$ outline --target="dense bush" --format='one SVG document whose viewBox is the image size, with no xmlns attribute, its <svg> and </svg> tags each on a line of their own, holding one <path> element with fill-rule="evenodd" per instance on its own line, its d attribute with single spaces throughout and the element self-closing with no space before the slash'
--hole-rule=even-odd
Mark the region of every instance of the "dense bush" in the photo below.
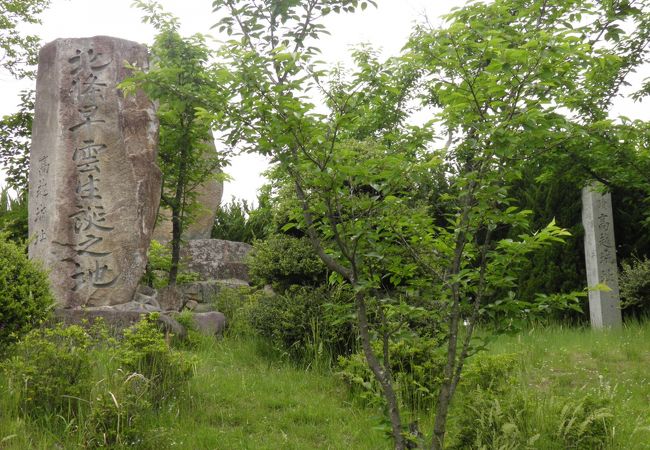
<svg viewBox="0 0 650 450">
<path fill-rule="evenodd" d="M 55 436 L 75 432 L 83 448 L 119 448 L 134 446 L 138 448 L 166 448 L 163 442 L 166 438 L 152 417 L 164 406 L 169 407 L 184 391 L 193 372 L 193 363 L 169 347 L 162 332 L 157 328 L 157 317 L 152 314 L 124 332 L 124 337 L 119 340 L 111 337 L 105 324 L 101 321 L 86 329 L 76 325 L 65 327 L 59 325 L 50 329 L 45 328 L 33 330 L 12 347 L 12 354 L 1 366 L 4 377 L 2 389 L 9 394 L 2 402 L 3 407 L 26 418 L 39 426 L 44 426 Z"/>
<path fill-rule="evenodd" d="M 23 249 L 11 242 L 6 242 L 0 235 L 0 356 L 8 343 L 15 341 L 47 317 L 54 303 L 54 299 L 50 292 L 49 283 L 46 273 L 33 262 L 29 260 Z"/>
<path fill-rule="evenodd" d="M 214 239 L 220 239 L 239 242 L 244 242 L 252 244 L 255 239 L 264 239 L 270 231 L 272 220 L 272 211 L 268 201 L 268 197 L 261 194 L 258 198 L 259 205 L 256 209 L 249 206 L 246 200 L 237 200 L 233 198 L 229 204 L 225 204 L 218 209 L 215 217 L 215 221 L 210 236 Z"/>
<path fill-rule="evenodd" d="M 170 348 L 157 324 L 157 313 L 152 313 L 124 332 L 124 336 L 120 344 L 117 361 L 121 368 L 128 373 L 136 373 L 142 375 L 147 381 L 149 398 L 154 406 L 160 406 L 165 402 L 173 399 L 184 390 L 183 389 L 193 374 L 193 362 L 185 358 L 182 353 L 177 352 Z"/>
<path fill-rule="evenodd" d="M 395 382 L 396 390 L 402 403 L 414 408 L 430 406 L 434 401 L 440 384 L 444 366 L 446 361 L 440 348 L 440 344 L 435 339 L 411 336 L 391 343 L 389 347 L 390 369 Z M 370 403 L 380 402 L 382 397 L 380 393 L 381 388 L 369 368 L 363 353 L 359 352 L 347 357 L 339 357 L 338 362 L 340 369 L 339 374 L 355 393 Z M 381 343 L 376 341 L 373 349 L 377 355 L 381 354 Z"/>
<path fill-rule="evenodd" d="M 248 310 L 250 323 L 253 329 L 262 336 L 269 339 L 274 347 L 298 359 L 316 360 L 322 357 L 334 357 L 352 352 L 355 348 L 356 334 L 352 322 L 351 300 L 352 294 L 348 288 L 323 286 L 316 288 L 293 286 L 282 294 L 270 295 L 259 295 Z"/>
<path fill-rule="evenodd" d="M 636 313 L 650 313 L 650 260 L 646 258 L 641 259 L 637 258 L 630 259 L 632 260 L 623 261 L 619 277 L 621 301 L 622 301 L 622 308 L 630 310 Z"/>
<path fill-rule="evenodd" d="M 259 286 L 271 284 L 277 291 L 281 292 L 293 285 L 314 286 L 327 282 L 326 269 L 320 259 L 316 256 L 313 248 L 307 238 L 298 238 L 286 235 L 279 235 L 275 234 L 263 241 L 256 241 L 248 260 L 249 273 L 252 281 Z"/>
<path fill-rule="evenodd" d="M 89 334 L 80 326 L 58 327 L 51 329 L 37 329 L 30 332 L 13 348 L 13 355 L 1 365 L 9 383 L 9 390 L 15 398 L 23 414 L 27 416 L 38 416 L 44 413 L 51 414 L 76 415 L 80 400 L 87 400 L 92 386 L 91 367 L 91 357 L 88 350 L 92 342 Z"/>
</svg>

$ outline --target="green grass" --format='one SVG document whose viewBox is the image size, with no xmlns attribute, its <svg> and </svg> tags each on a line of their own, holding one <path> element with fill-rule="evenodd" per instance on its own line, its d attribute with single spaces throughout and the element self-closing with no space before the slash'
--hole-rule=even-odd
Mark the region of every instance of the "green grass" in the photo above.
<svg viewBox="0 0 650 450">
<path fill-rule="evenodd" d="M 392 444 L 384 432 L 379 411 L 363 407 L 351 398 L 342 382 L 330 372 L 302 369 L 285 361 L 257 339 L 232 335 L 221 340 L 202 338 L 197 349 L 186 352 L 196 356 L 196 370 L 185 395 L 158 413 L 152 412 L 143 418 L 144 426 L 155 439 L 144 441 L 141 448 L 220 449 L 389 449 Z M 510 422 L 515 423 L 521 435 L 521 444 L 502 448 L 560 449 L 567 448 L 650 449 L 650 322 L 630 324 L 618 331 L 596 331 L 558 326 L 534 328 L 515 336 L 501 336 L 491 341 L 488 347 L 478 358 L 504 354 L 516 355 L 515 373 L 504 384 L 491 407 L 504 415 L 493 431 L 498 435 L 512 429 Z M 5 380 L 0 379 L 0 449 L 23 450 L 29 449 L 82 448 L 81 418 L 67 422 L 60 417 L 48 417 L 46 426 L 21 419 L 7 395 Z M 607 419 L 605 436 L 594 446 L 562 444 L 558 437 L 574 410 L 587 397 L 601 399 L 614 417 Z M 462 425 L 465 404 L 475 399 L 477 392 L 460 387 L 452 408 L 449 429 L 449 443 L 457 442 Z M 423 433 L 430 434 L 432 423 L 430 412 L 419 411 L 405 415 L 409 420 L 418 419 Z M 107 355 L 99 355 L 96 365 L 96 380 L 106 376 L 111 363 Z"/>
<path fill-rule="evenodd" d="M 145 427 L 158 436 L 154 443 L 143 444 L 141 448 L 220 449 L 374 449 L 390 448 L 390 443 L 378 426 L 380 422 L 379 412 L 353 405 L 344 386 L 330 374 L 301 370 L 272 355 L 256 340 L 248 338 L 226 338 L 222 340 L 202 339 L 198 348 L 190 353 L 197 355 L 196 373 L 190 383 L 187 396 L 174 403 L 165 411 L 145 417 Z M 43 427 L 17 417 L 16 410 L 7 404 L 4 380 L 0 380 L 0 449 L 24 450 L 29 449 L 80 448 L 82 440 L 74 422 L 67 427 L 60 417 L 48 417 L 49 426 Z M 100 360 L 96 368 L 99 375 L 104 369 Z"/>
<path fill-rule="evenodd" d="M 512 391 L 524 396 L 534 412 L 531 427 L 537 429 L 542 435 L 534 448 L 558 448 L 552 437 L 557 427 L 557 413 L 562 404 L 589 396 L 607 400 L 613 416 L 603 448 L 616 449 L 650 449 L 650 322 L 640 323 L 630 323 L 620 330 L 592 330 L 588 328 L 572 328 L 556 326 L 531 329 L 516 336 L 500 336 L 489 345 L 488 354 L 515 353 L 519 361 L 518 368 L 514 378 L 515 385 Z"/>
<path fill-rule="evenodd" d="M 350 404 L 345 388 L 331 375 L 298 369 L 266 355 L 255 340 L 227 338 L 220 342 L 210 341 L 199 349 L 198 354 L 201 361 L 191 385 L 192 399 L 180 409 L 175 435 L 181 448 L 212 449 L 345 449 L 349 448 L 370 449 L 390 448 L 384 434 L 375 429 L 380 419 L 367 409 L 361 409 Z"/>
</svg>

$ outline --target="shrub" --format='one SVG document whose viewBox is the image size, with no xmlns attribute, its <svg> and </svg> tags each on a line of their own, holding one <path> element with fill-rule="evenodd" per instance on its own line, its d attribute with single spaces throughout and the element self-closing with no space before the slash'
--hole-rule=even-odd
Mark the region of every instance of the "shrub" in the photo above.
<svg viewBox="0 0 650 450">
<path fill-rule="evenodd" d="M 49 283 L 46 273 L 36 264 L 28 259 L 24 250 L 11 242 L 7 242 L 0 236 L 0 357 L 7 345 L 13 342 L 47 318 L 54 304 L 54 298 L 50 292 Z"/>
<path fill-rule="evenodd" d="M 462 384 L 469 389 L 479 389 L 498 393 L 505 389 L 509 388 L 513 379 L 513 374 L 518 362 L 517 354 L 499 354 L 495 355 L 485 354 L 477 354 L 468 360 L 465 368 L 462 374 Z"/>
<path fill-rule="evenodd" d="M 199 345 L 202 339 L 202 336 L 199 330 L 198 330 L 194 321 L 192 311 L 184 310 L 173 317 L 186 331 L 186 335 L 183 337 L 174 336 L 173 343 L 181 348 L 188 349 L 196 349 Z"/>
<path fill-rule="evenodd" d="M 315 254 L 310 242 L 305 238 L 297 238 L 286 235 L 273 235 L 264 241 L 256 241 L 253 250 L 248 259 L 249 274 L 253 283 L 259 286 L 271 284 L 276 291 L 282 292 L 293 285 L 316 286 L 326 282 L 326 269 L 322 262 Z"/>
<path fill-rule="evenodd" d="M 528 404 L 522 396 L 514 392 L 503 392 L 499 395 L 490 390 L 484 390 L 479 387 L 472 391 L 460 414 L 460 430 L 455 442 L 450 445 L 450 449 L 498 449 L 509 450 L 528 449 L 532 450 L 540 447 L 535 445 L 542 435 L 529 429 L 529 420 L 531 416 L 531 411 Z"/>
<path fill-rule="evenodd" d="M 139 373 L 148 380 L 148 387 L 149 398 L 154 406 L 159 407 L 165 402 L 173 399 L 182 392 L 184 387 L 193 374 L 193 362 L 187 359 L 180 353 L 171 349 L 165 340 L 163 333 L 158 327 L 157 322 L 158 317 L 156 313 L 152 313 L 125 331 L 118 353 L 118 364 L 128 373 Z"/>
<path fill-rule="evenodd" d="M 533 444 L 539 439 L 539 435 L 528 430 L 528 422 L 531 412 L 527 402 L 512 388 L 514 379 L 513 372 L 517 365 L 517 355 L 511 354 L 490 355 L 486 354 L 477 354 L 468 360 L 459 387 L 462 391 L 464 402 L 462 403 L 458 431 L 455 443 L 450 447 L 455 449 L 476 448 L 494 448 L 505 449 L 534 448 Z"/>
<path fill-rule="evenodd" d="M 148 259 L 145 273 L 142 282 L 153 288 L 159 289 L 168 285 L 168 276 L 171 266 L 172 253 L 170 247 L 155 240 L 151 240 L 147 255 Z M 200 280 L 200 274 L 187 270 L 186 265 L 181 261 L 176 281 L 178 285 L 189 283 Z"/>
<path fill-rule="evenodd" d="M 396 390 L 403 404 L 416 408 L 430 406 L 434 401 L 441 382 L 441 378 L 446 360 L 440 349 L 440 343 L 432 338 L 409 336 L 393 342 L 389 346 L 389 352 L 391 372 L 395 381 Z M 363 353 L 359 352 L 349 357 L 339 357 L 338 362 L 340 369 L 339 374 L 357 395 L 372 404 L 382 398 L 381 388 L 369 368 Z M 375 342 L 373 350 L 377 356 L 381 354 L 381 342 Z"/>
<path fill-rule="evenodd" d="M 272 211 L 268 201 L 268 197 L 263 194 L 258 197 L 259 208 L 254 209 L 249 206 L 246 200 L 237 200 L 233 198 L 229 204 L 225 204 L 217 210 L 214 225 L 211 231 L 211 237 L 215 239 L 220 239 L 239 242 L 253 243 L 255 239 L 264 239 L 268 233 L 272 222 Z"/>
<path fill-rule="evenodd" d="M 232 336 L 248 336 L 255 333 L 251 325 L 251 312 L 261 297 L 266 295 L 264 292 L 247 286 L 229 287 L 224 286 L 212 300 L 212 304 L 215 310 L 222 312 L 228 319 L 226 333 Z"/>
<path fill-rule="evenodd" d="M 338 355 L 351 353 L 355 347 L 356 335 L 352 323 L 351 300 L 352 294 L 349 288 L 343 287 L 329 288 L 325 286 L 314 288 L 293 286 L 282 294 L 270 295 L 259 295 L 249 309 L 249 319 L 252 327 L 258 334 L 269 339 L 274 347 L 290 355 L 296 359 L 306 359 L 312 361 L 322 358 L 336 357 Z"/>
<path fill-rule="evenodd" d="M 619 277 L 621 304 L 622 308 L 646 313 L 650 312 L 650 260 L 646 258 L 640 259 L 634 258 L 630 260 L 623 261 Z"/>
<path fill-rule="evenodd" d="M 101 391 L 92 401 L 89 415 L 85 422 L 84 439 L 84 448 L 114 448 L 118 446 L 133 446 L 142 441 L 143 435 L 147 434 L 147 424 L 143 417 L 152 405 L 147 399 L 148 395 L 149 382 L 143 375 L 132 373 L 120 380 L 118 385 L 114 389 Z"/>
<path fill-rule="evenodd" d="M 9 196 L 8 187 L 5 187 L 0 190 L 0 233 L 4 234 L 7 240 L 12 241 L 21 246 L 28 238 L 28 208 L 25 194 L 20 195 L 13 199 Z"/>
<path fill-rule="evenodd" d="M 9 383 L 9 390 L 15 396 L 23 414 L 31 417 L 46 414 L 77 415 L 79 402 L 88 398 L 92 385 L 91 358 L 88 352 L 91 342 L 89 334 L 79 326 L 72 326 L 65 328 L 59 325 L 55 328 L 31 330 L 15 347 L 13 356 L 3 363 L 2 367 Z"/>
</svg>

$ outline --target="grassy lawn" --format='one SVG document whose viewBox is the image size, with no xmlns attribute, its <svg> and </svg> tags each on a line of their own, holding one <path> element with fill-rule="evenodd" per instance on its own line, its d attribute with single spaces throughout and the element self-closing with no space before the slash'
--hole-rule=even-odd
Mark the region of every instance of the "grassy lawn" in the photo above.
<svg viewBox="0 0 650 450">
<path fill-rule="evenodd" d="M 253 338 L 227 337 L 221 340 L 203 339 L 195 350 L 185 352 L 196 357 L 196 372 L 185 395 L 163 410 L 143 417 L 145 430 L 157 439 L 145 439 L 139 448 L 226 449 L 389 449 L 392 444 L 382 430 L 380 411 L 362 407 L 352 399 L 341 381 L 329 372 L 300 369 L 284 361 Z M 486 351 L 477 358 L 513 355 L 516 362 L 513 376 L 480 415 L 482 422 L 475 427 L 489 429 L 496 437 L 494 443 L 514 429 L 520 436 L 519 444 L 485 448 L 576 449 L 650 449 L 650 323 L 635 323 L 617 331 L 598 331 L 562 327 L 534 328 L 515 336 L 501 336 L 491 341 Z M 17 417 L 16 410 L 8 403 L 5 382 L 0 378 L 0 449 L 22 450 L 83 448 L 82 417 L 65 422 L 61 417 L 48 417 L 46 427 Z M 477 392 L 460 388 L 453 407 L 449 443 L 457 442 L 466 410 L 465 405 Z M 577 412 L 587 398 L 601 400 L 604 412 L 589 423 Z M 586 430 L 595 421 L 604 423 L 597 443 L 582 440 L 582 421 Z M 432 426 L 430 412 L 420 411 L 408 416 L 419 421 L 422 431 L 429 435 Z M 96 379 L 103 377 L 110 361 L 96 360 Z"/>
<path fill-rule="evenodd" d="M 338 379 L 329 374 L 300 370 L 271 356 L 253 339 L 226 338 L 222 340 L 204 339 L 197 350 L 190 352 L 197 357 L 196 373 L 191 381 L 188 395 L 176 402 L 167 410 L 145 417 L 145 427 L 158 437 L 143 442 L 140 448 L 221 449 L 375 449 L 390 448 L 390 443 L 378 426 L 380 422 L 379 412 L 352 405 L 346 389 Z M 51 426 L 41 427 L 7 412 L 15 408 L 6 406 L 4 382 L 0 382 L 0 449 L 65 449 L 82 447 L 82 437 L 75 423 L 63 423 L 59 417 L 48 417 Z M 100 362 L 96 369 L 99 374 L 102 370 Z"/>
<path fill-rule="evenodd" d="M 254 340 L 227 338 L 220 342 L 209 341 L 197 351 L 201 362 L 192 383 L 192 400 L 182 406 L 174 426 L 180 448 L 213 449 L 346 449 L 350 448 L 367 449 L 390 448 L 390 444 L 377 428 L 379 417 L 372 411 L 353 406 L 349 401 L 345 387 L 335 378 L 329 375 L 294 368 L 275 359 L 265 357 Z"/>
<path fill-rule="evenodd" d="M 535 407 L 537 428 L 549 435 L 557 424 L 551 415 L 559 409 L 559 404 L 567 399 L 572 399 L 576 402 L 587 396 L 610 400 L 608 408 L 614 416 L 604 448 L 621 449 L 650 449 L 650 323 L 629 323 L 621 330 L 599 330 L 568 328 L 559 326 L 529 330 L 516 336 L 501 336 L 489 345 L 489 354 L 515 353 L 519 361 L 516 377 L 516 389 L 523 391 Z M 551 439 L 542 436 L 538 443 L 538 448 L 557 448 Z"/>
</svg>

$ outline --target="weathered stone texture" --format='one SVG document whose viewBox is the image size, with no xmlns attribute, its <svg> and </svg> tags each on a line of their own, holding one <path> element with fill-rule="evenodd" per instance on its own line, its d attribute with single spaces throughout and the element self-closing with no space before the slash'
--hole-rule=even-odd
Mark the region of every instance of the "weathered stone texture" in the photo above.
<svg viewBox="0 0 650 450">
<path fill-rule="evenodd" d="M 40 51 L 36 93 L 36 106 L 31 154 L 29 211 L 30 257 L 42 260 L 49 269 L 53 289 L 60 307 L 101 306 L 127 303 L 132 299 L 146 263 L 146 253 L 152 232 L 159 200 L 161 175 L 155 164 L 158 126 L 153 104 L 142 92 L 126 97 L 116 86 L 131 73 L 124 63 L 147 69 L 147 48 L 137 43 L 104 36 L 78 39 L 59 39 L 44 46 Z"/>
<path fill-rule="evenodd" d="M 203 239 L 201 240 L 191 240 L 182 248 L 181 255 L 189 270 L 196 272 L 205 280 L 222 280 L 233 279 L 249 281 L 248 270 L 245 259 L 252 249 L 251 245 L 245 243 L 214 239 Z"/>
<path fill-rule="evenodd" d="M 589 290 L 589 304 L 591 324 L 593 328 L 614 327 L 620 327 L 622 322 L 620 306 L 618 278 L 611 197 L 610 193 L 602 194 L 588 186 L 582 190 L 582 220 L 585 231 L 584 244 L 588 286 L 593 287 L 599 284 L 604 284 L 611 290 Z"/>
</svg>

